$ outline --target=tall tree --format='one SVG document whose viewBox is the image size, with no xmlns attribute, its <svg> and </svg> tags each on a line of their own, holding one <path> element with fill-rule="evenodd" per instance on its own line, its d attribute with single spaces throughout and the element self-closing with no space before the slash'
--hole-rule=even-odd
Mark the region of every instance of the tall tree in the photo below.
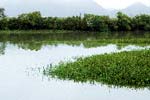
<svg viewBox="0 0 150 100">
<path fill-rule="evenodd" d="M 117 15 L 118 21 L 118 25 L 119 31 L 130 31 L 131 29 L 131 18 L 125 14 L 121 13 L 123 12 L 118 12 Z"/>
<path fill-rule="evenodd" d="M 5 9 L 4 8 L 0 8 L 0 18 L 4 18 L 5 16 L 5 12 L 4 14 Z"/>
<path fill-rule="evenodd" d="M 132 21 L 133 21 L 132 24 L 134 30 L 139 30 L 150 31 L 150 15 L 147 15 L 143 14 L 141 15 L 135 16 Z"/>
<path fill-rule="evenodd" d="M 41 16 L 40 12 L 37 11 L 35 12 L 24 14 L 22 14 L 18 16 L 18 19 L 20 23 L 20 29 L 38 29 L 42 28 L 42 24 L 43 24 L 42 20 L 42 16 Z"/>
</svg>

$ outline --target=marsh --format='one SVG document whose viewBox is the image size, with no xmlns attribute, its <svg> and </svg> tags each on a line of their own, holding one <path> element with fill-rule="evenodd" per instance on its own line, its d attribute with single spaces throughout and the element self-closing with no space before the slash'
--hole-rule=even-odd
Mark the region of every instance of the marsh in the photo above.
<svg viewBox="0 0 150 100">
<path fill-rule="evenodd" d="M 117 37 L 119 37 L 116 33 L 115 38 L 111 36 L 107 36 L 107 40 L 112 39 L 114 40 L 108 42 L 104 42 L 99 41 L 104 39 L 101 34 L 90 34 L 92 33 L 86 34 L 65 34 L 61 34 L 37 35 L 14 35 L 16 34 L 1 35 L 0 44 L 0 98 L 7 100 L 15 100 L 19 99 L 24 100 L 40 100 L 42 99 L 47 100 L 51 99 L 56 100 L 60 99 L 65 100 L 74 100 L 79 99 L 77 100 L 90 99 L 94 100 L 101 99 L 105 99 L 109 100 L 114 99 L 119 100 L 120 98 L 124 100 L 128 100 L 135 99 L 139 100 L 143 99 L 145 100 L 149 100 L 150 96 L 150 92 L 149 88 L 145 87 L 145 88 L 136 89 L 128 87 L 124 87 L 109 86 L 105 84 L 97 83 L 93 84 L 89 82 L 75 82 L 72 78 L 72 80 L 65 79 L 53 78 L 49 75 L 45 75 L 43 72 L 48 66 L 52 66 L 59 65 L 60 62 L 69 62 L 67 61 L 75 62 L 77 58 L 82 57 L 89 57 L 95 55 L 99 55 L 107 53 L 109 54 L 118 52 L 129 51 L 145 50 L 145 49 L 149 50 L 150 46 L 149 41 L 149 36 L 146 34 L 133 36 L 137 38 L 135 38 L 131 35 L 127 34 L 122 38 L 122 42 L 117 42 Z M 138 40 L 139 39 L 142 43 L 133 41 Z M 148 64 L 144 66 L 150 67 Z"/>
</svg>

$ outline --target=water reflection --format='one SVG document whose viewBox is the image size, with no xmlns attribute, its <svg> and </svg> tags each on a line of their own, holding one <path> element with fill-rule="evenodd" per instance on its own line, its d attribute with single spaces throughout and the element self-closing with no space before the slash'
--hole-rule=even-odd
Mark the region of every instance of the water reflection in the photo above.
<svg viewBox="0 0 150 100">
<path fill-rule="evenodd" d="M 119 49 L 116 45 L 112 44 L 98 47 L 86 48 L 80 43 L 77 45 L 72 46 L 72 45 L 63 44 L 63 41 L 77 41 L 92 40 L 104 38 L 131 38 L 135 35 L 128 33 L 124 34 L 116 34 L 112 33 L 113 35 L 109 34 L 105 35 L 106 34 L 100 34 L 90 33 L 84 34 L 80 33 L 72 34 L 68 34 L 61 34 L 57 35 L 53 34 L 44 34 L 39 36 L 39 34 L 27 35 L 23 34 L 19 35 L 6 35 L 0 34 L 0 98 L 3 100 L 61 100 L 96 100 L 100 99 L 105 100 L 111 100 L 113 99 L 118 100 L 122 99 L 123 100 L 130 100 L 134 99 L 139 100 L 149 100 L 150 96 L 150 92 L 147 88 L 140 90 L 133 90 L 125 88 L 109 88 L 108 86 L 97 84 L 91 85 L 93 84 L 87 84 L 75 83 L 71 81 L 63 81 L 55 79 L 48 78 L 47 76 L 43 76 L 42 69 L 46 66 L 50 64 L 57 64 L 61 61 L 69 61 L 67 60 L 75 61 L 76 57 L 86 56 L 90 56 L 95 54 L 99 54 L 115 52 L 127 51 L 141 49 L 146 49 L 143 47 L 130 45 Z M 140 37 L 145 38 L 149 38 L 150 35 L 142 34 L 137 34 L 136 38 Z M 53 41 L 60 41 L 58 43 Z M 145 47 L 148 49 L 150 46 Z"/>
<path fill-rule="evenodd" d="M 0 43 L 0 55 L 6 54 L 5 53 L 6 43 Z"/>
<path fill-rule="evenodd" d="M 127 44 L 129 44 L 128 41 L 128 39 L 135 39 L 135 40 L 130 42 L 137 42 L 136 39 L 142 38 L 143 39 L 147 39 L 144 41 L 139 41 L 144 43 L 141 44 L 150 44 L 150 40 L 149 42 L 150 37 L 150 33 L 148 32 L 139 32 L 131 33 L 133 32 L 111 33 L 102 33 L 86 32 L 82 32 L 66 33 L 62 33 L 58 34 L 54 33 L 48 34 L 45 33 L 41 34 L 34 34 L 36 33 L 30 34 L 26 33 L 26 31 L 23 33 L 14 34 L 0 34 L 0 42 L 3 43 L 9 43 L 15 45 L 16 45 L 20 48 L 28 50 L 36 50 L 36 51 L 41 49 L 43 45 L 56 45 L 62 43 L 74 45 L 78 45 L 78 46 L 82 43 L 87 47 L 93 47 L 109 44 L 113 42 L 116 43 L 116 41 L 108 41 L 111 39 L 127 39 Z M 121 41 L 117 41 L 121 44 L 123 44 L 123 42 Z M 107 43 L 102 43 L 105 42 Z M 97 41 L 98 39 L 98 43 Z"/>
<path fill-rule="evenodd" d="M 122 49 L 118 49 L 116 45 L 112 45 L 112 44 L 105 46 L 93 48 L 86 48 L 85 49 L 83 45 L 77 46 L 73 46 L 61 44 L 56 46 L 54 45 L 50 45 L 42 46 L 42 48 L 41 49 L 37 51 L 33 50 L 28 50 L 20 48 L 16 45 L 11 44 L 7 43 L 6 45 L 5 43 L 5 54 L 1 55 L 0 58 L 0 98 L 4 100 L 51 100 L 49 99 L 56 100 L 77 100 L 75 99 L 82 100 L 84 99 L 89 100 L 98 100 L 96 99 L 110 100 L 114 99 L 116 100 L 120 100 L 120 98 L 123 100 L 132 100 L 133 98 L 139 100 L 149 100 L 150 96 L 150 92 L 148 89 L 136 90 L 132 90 L 125 88 L 108 88 L 110 87 L 104 85 L 102 86 L 99 84 L 93 84 L 95 85 L 87 84 L 75 83 L 71 81 L 61 81 L 56 79 L 52 79 L 42 75 L 40 69 L 50 64 L 50 63 L 55 64 L 56 64 L 61 61 L 75 60 L 74 59 L 75 57 L 82 56 L 89 56 L 94 54 L 98 54 L 115 52 L 116 50 L 121 51 L 126 50 L 145 49 L 142 47 L 132 46 L 128 46 Z"/>
</svg>

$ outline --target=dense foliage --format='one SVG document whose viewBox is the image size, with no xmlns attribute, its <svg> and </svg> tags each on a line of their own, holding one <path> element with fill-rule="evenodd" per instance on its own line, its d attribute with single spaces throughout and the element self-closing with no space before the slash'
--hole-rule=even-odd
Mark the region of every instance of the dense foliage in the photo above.
<svg viewBox="0 0 150 100">
<path fill-rule="evenodd" d="M 150 87 L 150 50 L 145 50 L 141 51 L 138 51 L 126 52 L 111 54 L 98 55 L 90 57 L 84 58 L 80 58 L 75 62 L 63 63 L 55 67 L 47 68 L 49 69 L 44 70 L 44 74 L 49 75 L 53 76 L 51 77 L 56 77 L 60 79 L 64 79 L 73 80 L 77 82 L 99 82 L 108 84 L 110 85 L 121 86 L 138 87 L 136 88 L 145 87 Z"/>
<path fill-rule="evenodd" d="M 115 18 L 111 18 L 108 16 L 101 16 L 89 14 L 85 14 L 84 16 L 79 15 L 81 16 L 63 17 L 42 17 L 40 12 L 37 11 L 35 12 L 24 14 L 22 14 L 17 17 L 6 17 L 4 13 L 4 9 L 1 8 L 0 11 L 0 30 L 30 30 L 28 29 L 35 30 L 43 29 L 58 30 L 70 30 L 89 31 L 130 31 L 139 31 L 137 30 L 146 31 L 150 31 L 150 15 L 144 15 L 146 14 L 140 15 L 138 15 L 134 17 L 130 17 L 120 12 L 117 13 L 117 17 Z"/>
</svg>

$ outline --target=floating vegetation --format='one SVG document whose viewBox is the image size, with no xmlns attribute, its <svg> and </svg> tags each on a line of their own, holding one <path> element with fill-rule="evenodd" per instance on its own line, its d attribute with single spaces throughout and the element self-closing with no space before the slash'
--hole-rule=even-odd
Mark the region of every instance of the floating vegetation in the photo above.
<svg viewBox="0 0 150 100">
<path fill-rule="evenodd" d="M 75 62 L 62 63 L 59 65 L 54 67 L 50 67 L 45 70 L 44 69 L 44 74 L 49 76 L 63 80 L 72 80 L 76 82 L 88 82 L 92 83 L 96 82 L 104 84 L 122 87 L 122 86 L 134 88 L 141 88 L 150 87 L 150 50 L 144 50 L 142 51 L 137 51 L 125 52 L 110 54 L 98 55 L 84 58 L 80 58 Z"/>
</svg>

